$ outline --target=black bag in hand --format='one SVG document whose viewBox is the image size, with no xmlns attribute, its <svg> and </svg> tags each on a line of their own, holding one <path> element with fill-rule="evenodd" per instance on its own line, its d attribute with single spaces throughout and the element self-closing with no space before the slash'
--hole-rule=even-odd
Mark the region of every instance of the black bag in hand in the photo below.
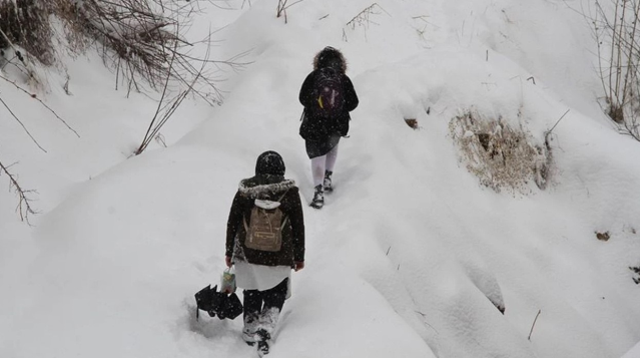
<svg viewBox="0 0 640 358">
<path fill-rule="evenodd" d="M 215 316 L 221 305 L 226 297 L 226 294 L 217 292 L 217 286 L 211 288 L 209 284 L 208 286 L 204 288 L 195 294 L 195 298 L 197 305 L 196 318 L 198 319 L 200 310 L 206 311 L 211 317 Z"/>
<path fill-rule="evenodd" d="M 209 285 L 195 294 L 195 298 L 197 305 L 196 318 L 198 319 L 200 310 L 206 311 L 210 317 L 218 316 L 219 319 L 234 319 L 240 315 L 243 311 L 243 307 L 239 299 L 235 293 L 228 295 L 222 292 L 217 292 L 217 285 L 212 288 Z"/>
<path fill-rule="evenodd" d="M 243 307 L 238 296 L 234 293 L 224 297 L 219 307 L 219 309 L 216 313 L 220 319 L 230 319 L 232 320 L 239 316 L 243 311 Z"/>
</svg>

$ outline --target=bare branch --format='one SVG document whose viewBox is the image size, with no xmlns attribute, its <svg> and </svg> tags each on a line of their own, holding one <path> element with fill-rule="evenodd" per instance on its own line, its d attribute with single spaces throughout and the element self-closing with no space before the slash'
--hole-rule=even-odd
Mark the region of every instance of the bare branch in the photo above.
<svg viewBox="0 0 640 358">
<path fill-rule="evenodd" d="M 558 120 L 554 125 L 548 132 L 547 130 L 547 134 L 552 132 L 555 128 L 565 116 L 569 113 L 570 109 L 567 109 L 564 113 Z"/>
<path fill-rule="evenodd" d="M 18 203 L 16 209 L 20 216 L 21 221 L 25 221 L 29 224 L 29 215 L 34 214 L 38 214 L 31 205 L 31 200 L 29 197 L 29 193 L 36 193 L 32 190 L 23 189 L 14 175 L 8 171 L 9 166 L 5 166 L 0 160 L 0 176 L 3 172 L 8 176 L 10 184 L 10 188 L 13 188 L 15 192 L 18 197 Z"/>
<path fill-rule="evenodd" d="M 60 121 L 71 131 L 80 139 L 80 135 L 63 119 L 52 109 L 45 103 L 33 93 L 31 93 L 17 84 L 16 82 L 9 79 L 1 75 L 0 74 L 0 79 L 1 79 L 15 86 L 17 89 L 26 94 L 30 97 L 36 100 L 44 107 L 50 112 Z"/>
<path fill-rule="evenodd" d="M 278 0 L 277 12 L 277 16 L 275 17 L 280 18 L 283 14 L 285 19 L 285 24 L 289 22 L 288 21 L 286 10 L 290 7 L 303 1 L 305 0 L 297 0 L 290 4 L 288 4 L 288 0 Z"/>
<path fill-rule="evenodd" d="M 5 101 L 0 97 L 0 102 L 7 110 L 11 115 L 20 125 L 27 134 L 31 139 L 38 147 L 41 150 L 46 153 L 48 152 L 37 142 L 37 141 L 29 131 L 22 121 L 21 121 L 11 109 Z"/>
<path fill-rule="evenodd" d="M 167 92 L 169 81 L 171 77 L 171 67 L 172 67 L 177 54 L 174 50 L 169 66 L 170 69 L 167 72 L 166 80 L 164 85 L 162 94 L 155 113 L 151 121 L 144 138 L 142 143 L 135 153 L 137 155 L 141 154 L 147 146 L 149 142 L 148 140 L 153 137 L 150 134 L 154 126 L 156 120 L 160 112 Z"/>
<path fill-rule="evenodd" d="M 384 10 L 381 6 L 376 3 L 374 3 L 364 9 L 355 16 L 349 21 L 346 24 L 346 26 L 350 26 L 352 29 L 358 26 L 362 26 L 367 25 L 371 22 L 370 17 L 372 15 L 376 15 L 381 14 L 374 10 L 379 9 L 389 15 L 389 13 Z"/>
<path fill-rule="evenodd" d="M 638 31 L 640 31 L 640 2 L 636 0 L 632 1 L 624 0 L 612 0 L 611 4 L 614 8 L 609 11 L 606 6 L 602 6 L 601 1 L 595 0 L 595 14 L 591 16 L 585 14 L 585 18 L 590 20 L 597 45 L 598 65 L 602 88 L 606 96 L 606 105 L 605 112 L 616 124 L 620 132 L 627 134 L 637 140 L 640 136 L 640 128 L 636 125 L 640 116 L 640 47 Z"/>
<path fill-rule="evenodd" d="M 538 318 L 541 313 L 541 310 L 539 310 L 535 318 L 530 331 L 528 338 L 529 341 L 531 341 L 531 336 L 533 331 Z"/>
<path fill-rule="evenodd" d="M 357 27 L 365 27 L 365 38 L 366 36 L 366 28 L 372 23 L 377 24 L 371 20 L 371 15 L 377 15 L 381 14 L 375 10 L 380 10 L 390 16 L 389 13 L 376 3 L 374 3 L 369 6 L 365 8 L 356 15 L 349 21 L 344 25 L 353 29 Z M 346 34 L 343 28 L 343 40 L 346 41 Z"/>
<path fill-rule="evenodd" d="M 174 60 L 179 59 L 178 52 L 174 50 L 165 82 L 161 98 L 155 113 L 151 121 L 148 129 L 139 148 L 136 150 L 135 155 L 139 155 L 146 149 L 153 139 L 160 135 L 159 131 L 172 116 L 182 103 L 183 101 L 192 91 L 199 92 L 194 89 L 195 84 L 200 80 L 204 73 L 205 67 L 209 61 L 211 47 L 209 42 L 207 47 L 207 51 L 199 69 L 193 69 L 197 74 L 190 83 L 184 83 L 188 89 L 181 92 L 170 100 L 165 101 L 171 77 L 171 69 L 174 65 Z M 185 80 L 181 79 L 182 83 Z"/>
<path fill-rule="evenodd" d="M 212 105 L 221 103 L 222 97 L 212 76 L 205 76 L 191 64 L 200 63 L 202 59 L 189 53 L 196 43 L 210 42 L 209 38 L 196 42 L 188 41 L 183 34 L 190 25 L 190 19 L 194 13 L 199 11 L 198 1 L 185 2 L 176 0 L 86 0 L 76 7 L 59 12 L 64 21 L 69 32 L 77 32 L 87 35 L 92 40 L 92 45 L 100 46 L 104 63 L 115 69 L 117 87 L 121 77 L 128 86 L 128 94 L 133 90 L 140 92 L 145 91 L 145 84 L 154 90 L 162 90 L 168 70 L 172 81 L 188 85 L 196 76 L 200 85 L 195 91 L 198 96 Z M 247 64 L 230 61 L 219 61 L 207 60 L 208 64 L 215 66 L 219 69 L 223 67 L 234 70 Z M 209 0 L 208 2 L 219 7 L 218 3 L 229 5 L 225 2 Z"/>
</svg>

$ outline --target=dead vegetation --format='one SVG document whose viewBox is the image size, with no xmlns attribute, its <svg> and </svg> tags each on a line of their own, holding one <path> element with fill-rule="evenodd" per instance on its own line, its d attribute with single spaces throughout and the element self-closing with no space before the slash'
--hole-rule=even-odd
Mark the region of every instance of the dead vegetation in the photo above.
<svg viewBox="0 0 640 358">
<path fill-rule="evenodd" d="M 245 53 L 228 59 L 216 60 L 209 58 L 213 32 L 200 39 L 187 39 L 186 34 L 194 15 L 201 11 L 200 3 L 206 2 L 218 6 L 210 0 L 0 0 L 0 77 L 6 82 L 12 83 L 19 91 L 36 99 L 77 135 L 71 127 L 39 98 L 32 89 L 44 89 L 39 75 L 44 67 L 54 66 L 61 70 L 65 69 L 60 57 L 69 53 L 75 57 L 97 49 L 106 66 L 114 71 L 116 90 L 125 89 L 127 93 L 138 92 L 153 97 L 162 92 L 156 113 L 151 113 L 149 128 L 135 154 L 140 154 L 154 138 L 161 136 L 159 131 L 187 96 L 199 97 L 213 106 L 222 103 L 222 95 L 217 86 L 219 78 L 218 71 L 228 69 L 235 71 L 247 64 L 239 61 Z M 0 91 L 0 110 L 9 113 L 0 119 L 12 119 L 18 122 L 31 139 L 42 151 L 46 152 L 23 123 L 11 102 Z M 22 214 L 35 212 L 29 205 L 28 191 L 22 190 L 15 176 L 4 165 L 1 170 L 10 178 L 10 184 L 18 194 Z M 208 50 L 204 54 L 193 52 L 197 45 Z M 68 80 L 64 88 L 68 94 Z"/>
<path fill-rule="evenodd" d="M 364 30 L 365 39 L 367 36 L 367 30 L 371 24 L 378 24 L 371 20 L 371 16 L 381 15 L 383 12 L 390 16 L 380 5 L 376 3 L 372 3 L 372 4 L 363 9 L 350 20 L 346 24 L 342 31 L 342 41 L 348 42 L 347 33 L 345 29 L 349 27 L 352 31 L 361 26 Z"/>
<path fill-rule="evenodd" d="M 597 232 L 596 230 L 595 235 L 596 233 L 596 238 L 601 241 L 605 241 L 605 242 L 609 240 L 610 238 L 611 237 L 609 232 L 608 231 L 602 232 Z"/>
<path fill-rule="evenodd" d="M 629 269 L 633 272 L 633 276 L 632 278 L 635 284 L 640 284 L 640 264 L 639 266 L 633 267 L 629 267 Z"/>
<path fill-rule="evenodd" d="M 9 181 L 9 186 L 10 190 L 13 190 L 18 198 L 18 202 L 16 207 L 16 211 L 20 217 L 21 221 L 25 221 L 29 224 L 29 217 L 32 215 L 37 213 L 32 206 L 32 200 L 31 195 L 35 193 L 35 190 L 27 189 L 23 188 L 18 181 L 16 175 L 15 175 L 9 171 L 10 165 L 5 166 L 0 160 L 0 177 L 3 173 L 8 177 Z"/>
<path fill-rule="evenodd" d="M 413 118 L 405 118 L 404 120 L 407 125 L 411 128 L 415 130 L 419 128 L 418 122 L 417 119 Z"/>
<path fill-rule="evenodd" d="M 114 71 L 117 89 L 124 88 L 128 91 L 144 92 L 148 88 L 154 91 L 162 91 L 168 73 L 174 87 L 193 87 L 193 93 L 211 104 L 220 104 L 222 96 L 216 85 L 216 72 L 225 67 L 235 71 L 246 64 L 239 61 L 242 54 L 229 59 L 213 60 L 206 56 L 191 53 L 198 43 L 210 46 L 212 41 L 212 33 L 202 39 L 188 40 L 185 35 L 191 24 L 191 18 L 201 10 L 197 3 L 211 0 L 194 0 L 186 2 L 178 0 L 85 0 L 80 2 L 71 0 L 0 0 L 0 49 L 5 50 L 0 60 L 0 67 L 10 63 L 24 70 L 32 57 L 42 64 L 49 65 L 59 62 L 59 54 L 55 51 L 67 51 L 75 55 L 80 55 L 91 49 L 98 49 L 105 64 Z M 60 26 L 52 26 L 53 18 Z"/>
<path fill-rule="evenodd" d="M 515 193 L 526 194 L 531 191 L 529 184 L 532 180 L 543 191 L 549 183 L 552 158 L 550 148 L 543 144 L 536 144 L 536 140 L 522 128 L 514 128 L 509 125 L 501 118 L 485 118 L 472 109 L 452 119 L 449 125 L 450 133 L 459 150 L 460 161 L 465 164 L 468 171 L 478 178 L 481 184 L 498 192 L 505 189 Z"/>
<path fill-rule="evenodd" d="M 604 111 L 615 124 L 620 132 L 640 141 L 640 54 L 638 44 L 640 36 L 640 1 L 614 0 L 607 2 L 595 0 L 595 14 L 585 14 L 591 23 L 595 40 L 597 44 L 600 77 L 603 90 L 605 94 L 604 102 L 605 104 Z"/>
<path fill-rule="evenodd" d="M 28 55 L 32 56 L 45 65 L 52 65 L 55 60 L 55 50 L 52 42 L 53 32 L 51 27 L 49 14 L 53 11 L 53 1 L 23 0 L 0 0 L 0 50 L 18 46 L 24 49 L 25 53 L 18 51 L 16 58 L 24 63 L 24 59 L 18 59 L 24 55 Z"/>
<path fill-rule="evenodd" d="M 290 7 L 303 1 L 305 0 L 298 0 L 291 3 L 289 3 L 289 0 L 278 0 L 278 3 L 276 12 L 276 16 L 277 18 L 284 17 L 285 24 L 288 23 L 288 19 L 287 10 Z M 244 7 L 244 3 L 243 1 L 243 5 Z"/>
</svg>

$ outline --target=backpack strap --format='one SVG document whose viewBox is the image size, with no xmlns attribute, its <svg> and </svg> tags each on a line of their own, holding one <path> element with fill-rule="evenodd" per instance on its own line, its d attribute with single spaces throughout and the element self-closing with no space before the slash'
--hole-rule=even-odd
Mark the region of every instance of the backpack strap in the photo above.
<svg viewBox="0 0 640 358">
<path fill-rule="evenodd" d="M 284 215 L 283 215 L 282 223 L 280 229 L 282 230 L 284 227 L 288 219 L 288 215 Z M 278 202 L 281 202 L 287 194 L 289 190 L 287 189 L 284 193 L 278 200 Z M 282 213 L 284 214 L 284 212 Z"/>
<path fill-rule="evenodd" d="M 288 192 L 289 190 L 288 188 L 284 193 L 278 200 L 278 202 L 281 202 L 284 198 Z"/>
</svg>

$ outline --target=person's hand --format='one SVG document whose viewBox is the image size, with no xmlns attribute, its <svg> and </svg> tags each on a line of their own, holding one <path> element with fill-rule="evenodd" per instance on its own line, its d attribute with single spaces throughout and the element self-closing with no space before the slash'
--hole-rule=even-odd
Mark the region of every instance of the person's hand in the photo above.
<svg viewBox="0 0 640 358">
<path fill-rule="evenodd" d="M 296 261 L 294 264 L 294 269 L 296 272 L 303 269 L 305 265 L 304 262 L 305 261 Z"/>
<path fill-rule="evenodd" d="M 226 256 L 225 259 L 226 266 L 230 268 L 231 267 L 233 263 L 232 262 L 232 258 L 230 256 Z"/>
</svg>

